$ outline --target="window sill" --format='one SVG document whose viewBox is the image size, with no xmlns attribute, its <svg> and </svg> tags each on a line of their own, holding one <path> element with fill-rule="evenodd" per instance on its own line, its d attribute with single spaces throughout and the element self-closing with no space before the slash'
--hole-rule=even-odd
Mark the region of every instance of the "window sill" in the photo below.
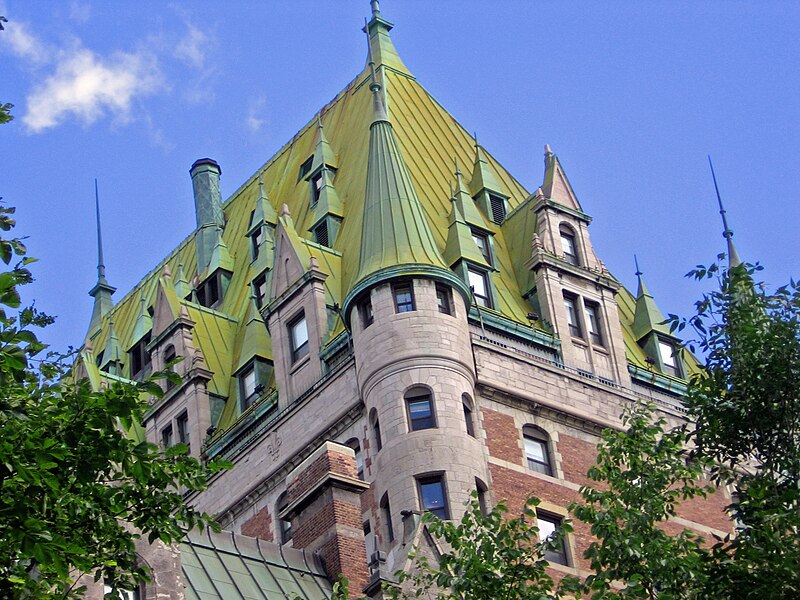
<svg viewBox="0 0 800 600">
<path fill-rule="evenodd" d="M 290 375 L 294 374 L 298 371 L 310 361 L 310 354 L 306 354 L 305 356 L 298 359 L 292 364 L 289 371 Z"/>
</svg>

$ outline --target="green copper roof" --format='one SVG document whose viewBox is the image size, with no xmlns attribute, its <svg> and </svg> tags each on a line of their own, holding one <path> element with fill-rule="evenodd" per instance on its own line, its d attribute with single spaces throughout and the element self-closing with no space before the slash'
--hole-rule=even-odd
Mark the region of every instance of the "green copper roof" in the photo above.
<svg viewBox="0 0 800 600">
<path fill-rule="evenodd" d="M 318 117 L 317 136 L 317 142 L 313 157 L 310 173 L 314 173 L 325 165 L 336 168 L 336 160 L 335 155 L 325 135 L 321 118 Z"/>
<path fill-rule="evenodd" d="M 226 245 L 221 236 L 218 237 L 210 258 L 206 274 L 210 274 L 219 269 L 229 271 L 233 271 L 233 261 Z"/>
<path fill-rule="evenodd" d="M 455 165 L 455 169 L 456 185 L 454 193 L 454 197 L 465 222 L 469 225 L 488 231 L 489 228 L 481 212 L 477 207 L 472 197 L 465 188 L 461 171 L 456 158 Z M 499 183 L 497 188 L 491 188 L 499 191 Z M 483 188 L 473 188 L 479 190 Z"/>
<path fill-rule="evenodd" d="M 332 597 L 332 587 L 321 565 L 315 557 L 300 550 L 225 531 L 216 533 L 207 528 L 203 531 L 191 530 L 180 545 L 180 559 L 186 600 L 257 600 L 298 598 L 302 600 L 322 600 Z"/>
<path fill-rule="evenodd" d="M 109 332 L 108 336 L 102 355 L 102 363 L 98 366 L 102 369 L 111 362 L 122 363 L 123 359 L 123 355 L 117 335 L 114 328 L 114 321 L 111 319 L 108 326 Z"/>
<path fill-rule="evenodd" d="M 475 147 L 476 152 L 472 175 L 471 188 L 476 192 L 486 189 L 492 191 L 501 192 L 502 190 L 500 185 L 496 178 L 480 144 L 479 145 L 476 140 Z"/>
<path fill-rule="evenodd" d="M 664 334 L 672 337 L 669 327 L 663 323 L 664 317 L 658 308 L 653 297 L 648 290 L 640 273 L 637 267 L 638 288 L 635 306 L 635 311 L 632 329 L 637 340 L 640 340 L 649 333 L 656 332 Z"/>
<path fill-rule="evenodd" d="M 396 71 L 409 75 L 412 75 L 405 65 L 397 52 L 389 35 L 390 30 L 393 28 L 393 24 L 381 17 L 380 10 L 376 3 L 373 3 L 372 18 L 365 26 L 369 36 L 370 51 L 372 59 L 376 66 L 386 66 Z"/>
<path fill-rule="evenodd" d="M 191 288 L 185 274 L 184 268 L 182 263 L 179 263 L 174 283 L 174 289 L 177 296 L 181 299 L 187 298 L 191 292 Z"/>
<path fill-rule="evenodd" d="M 258 191 L 258 196 L 251 220 L 250 225 L 250 232 L 256 228 L 264 223 L 277 224 L 277 214 L 264 190 L 263 179 L 263 175 L 259 176 Z"/>
<path fill-rule="evenodd" d="M 266 326 L 255 303 L 255 299 L 251 298 L 244 321 L 245 325 L 243 335 L 239 347 L 238 358 L 234 371 L 237 371 L 247 364 L 253 357 L 258 356 L 270 360 L 272 359 L 272 353 L 271 340 L 268 334 Z"/>
</svg>

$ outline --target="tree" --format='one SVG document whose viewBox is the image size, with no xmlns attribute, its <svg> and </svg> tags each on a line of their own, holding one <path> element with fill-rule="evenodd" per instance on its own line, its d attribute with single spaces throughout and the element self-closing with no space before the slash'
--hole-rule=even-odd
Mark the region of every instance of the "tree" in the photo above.
<svg viewBox="0 0 800 600">
<path fill-rule="evenodd" d="M 96 392 L 86 380 L 75 380 L 63 358 L 51 355 L 39 359 L 45 348 L 34 333 L 34 328 L 49 325 L 52 319 L 33 308 L 22 308 L 18 288 L 32 280 L 24 244 L 17 239 L 0 239 L 0 258 L 8 266 L 15 255 L 21 260 L 0 278 L 0 598 L 72 597 L 83 591 L 75 586 L 76 576 L 86 572 L 118 589 L 131 589 L 148 576 L 144 567 L 138 564 L 134 544 L 139 535 L 168 543 L 180 540 L 188 528 L 214 524 L 210 517 L 184 505 L 180 490 L 203 490 L 210 475 L 226 464 L 202 464 L 187 455 L 187 446 L 179 445 L 165 451 L 124 432 L 142 420 L 150 394 L 160 394 L 160 387 L 152 380 L 137 384 L 116 382 Z M 14 226 L 13 209 L 0 207 L 0 229 L 7 232 Z"/>
<path fill-rule="evenodd" d="M 753 281 L 759 266 L 739 265 L 725 271 L 716 265 L 698 268 L 690 274 L 699 279 L 716 278 L 719 288 L 697 301 L 697 314 L 687 321 L 671 317 L 677 329 L 690 325 L 698 335 L 694 344 L 707 356 L 705 369 L 692 379 L 686 401 L 694 428 L 691 439 L 696 446 L 695 455 L 714 462 L 711 473 L 715 483 L 736 489 L 736 502 L 730 507 L 737 532 L 714 546 L 709 568 L 708 592 L 711 596 L 745 598 L 795 598 L 800 596 L 800 434 L 800 289 L 795 281 L 771 294 Z"/>
</svg>

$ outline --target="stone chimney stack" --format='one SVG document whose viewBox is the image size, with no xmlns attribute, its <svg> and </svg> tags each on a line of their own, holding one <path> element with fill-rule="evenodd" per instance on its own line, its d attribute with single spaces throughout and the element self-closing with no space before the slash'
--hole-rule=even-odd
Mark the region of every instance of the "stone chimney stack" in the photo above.
<svg viewBox="0 0 800 600">
<path fill-rule="evenodd" d="M 197 269 L 198 275 L 204 273 L 210 263 L 213 251 L 221 235 L 224 224 L 220 186 L 221 169 L 217 162 L 209 158 L 203 158 L 195 161 L 190 170 L 192 180 L 198 233 L 196 243 L 198 263 Z"/>
<path fill-rule="evenodd" d="M 360 597 L 370 578 L 366 564 L 366 549 L 362 523 L 360 495 L 370 485 L 358 479 L 354 450 L 337 443 L 326 441 L 287 476 L 287 487 L 289 504 L 279 517 L 291 519 L 293 535 L 292 540 L 294 548 L 304 549 L 317 553 L 322 559 L 328 576 L 334 579 L 340 574 L 349 579 L 349 590 L 352 598 Z"/>
</svg>

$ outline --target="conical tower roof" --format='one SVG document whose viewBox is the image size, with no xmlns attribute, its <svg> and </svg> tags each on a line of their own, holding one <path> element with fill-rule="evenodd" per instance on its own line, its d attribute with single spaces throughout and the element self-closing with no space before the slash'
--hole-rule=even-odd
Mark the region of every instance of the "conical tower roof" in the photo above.
<svg viewBox="0 0 800 600">
<path fill-rule="evenodd" d="M 658 308 L 653 297 L 650 293 L 645 284 L 641 272 L 638 267 L 638 261 L 636 261 L 636 274 L 638 282 L 638 287 L 635 308 L 634 320 L 632 326 L 634 335 L 637 340 L 641 340 L 643 337 L 652 332 L 657 332 L 668 336 L 673 337 L 669 327 L 664 323 L 665 319 L 663 315 Z"/>
</svg>

